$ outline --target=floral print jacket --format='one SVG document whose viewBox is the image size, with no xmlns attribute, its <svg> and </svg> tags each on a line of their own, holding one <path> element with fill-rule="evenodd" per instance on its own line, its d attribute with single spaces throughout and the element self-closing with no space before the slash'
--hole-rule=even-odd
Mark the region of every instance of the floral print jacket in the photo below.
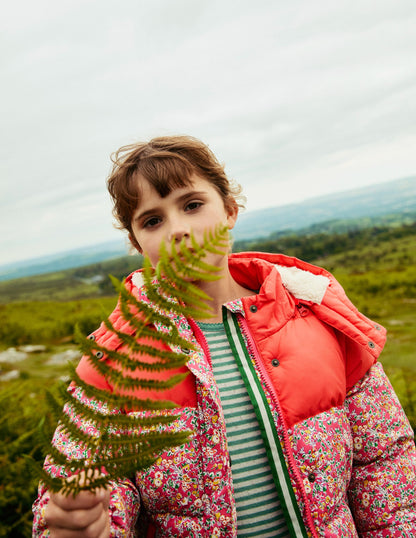
<svg viewBox="0 0 416 538">
<path fill-rule="evenodd" d="M 235 322 L 236 333 L 248 350 L 259 395 L 265 403 L 264 418 L 259 418 L 260 428 L 271 424 L 276 446 L 266 445 L 271 460 L 278 460 L 275 482 L 286 514 L 291 536 L 391 538 L 416 536 L 416 452 L 412 430 L 396 396 L 377 359 L 386 339 L 384 329 L 366 318 L 352 305 L 335 279 L 325 270 L 287 256 L 258 253 L 242 253 L 230 256 L 229 264 L 232 275 L 238 282 L 257 293 L 226 305 L 227 313 Z M 158 413 L 173 413 L 179 416 L 168 428 L 178 430 L 192 430 L 193 434 L 185 445 L 162 453 L 151 467 L 137 474 L 134 479 L 113 483 L 110 510 L 112 536 L 206 537 L 234 537 L 238 534 L 231 472 L 223 413 L 205 339 L 194 322 L 183 318 L 176 321 L 180 332 L 197 343 L 197 350 L 191 353 L 186 367 L 191 373 L 176 388 L 160 393 L 146 391 L 145 397 L 168 399 L 177 403 L 177 409 Z M 44 515 L 49 492 L 40 484 L 38 497 L 34 504 L 33 536 L 48 536 Z M 111 388 L 90 366 L 86 359 L 82 359 L 77 371 L 83 379 L 100 388 Z M 120 342 L 102 325 L 93 335 L 100 344 L 116 349 Z M 148 302 L 139 271 L 129 277 L 127 283 L 141 300 Z M 62 451 L 77 456 L 77 448 L 57 432 L 53 443 Z M 112 324 L 121 327 L 123 321 L 117 307 L 111 316 Z M 86 399 L 78 387 L 71 387 L 79 399 Z"/>
</svg>

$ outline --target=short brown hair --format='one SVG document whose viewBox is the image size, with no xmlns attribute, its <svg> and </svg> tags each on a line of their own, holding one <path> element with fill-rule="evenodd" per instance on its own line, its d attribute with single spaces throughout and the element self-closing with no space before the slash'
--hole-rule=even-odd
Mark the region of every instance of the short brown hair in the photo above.
<svg viewBox="0 0 416 538">
<path fill-rule="evenodd" d="M 137 180 L 138 175 L 142 176 L 154 187 L 161 197 L 165 197 L 175 188 L 186 186 L 190 184 L 192 174 L 195 173 L 207 180 L 215 187 L 223 200 L 225 209 L 230 209 L 236 205 L 243 208 L 240 186 L 232 182 L 227 178 L 224 169 L 208 146 L 197 139 L 189 136 L 166 136 L 154 138 L 147 142 L 133 144 L 122 147 L 112 155 L 113 168 L 107 180 L 108 189 L 114 204 L 113 213 L 118 222 L 121 229 L 125 229 L 133 236 L 131 224 L 134 213 L 138 206 L 140 194 L 140 186 Z"/>
</svg>

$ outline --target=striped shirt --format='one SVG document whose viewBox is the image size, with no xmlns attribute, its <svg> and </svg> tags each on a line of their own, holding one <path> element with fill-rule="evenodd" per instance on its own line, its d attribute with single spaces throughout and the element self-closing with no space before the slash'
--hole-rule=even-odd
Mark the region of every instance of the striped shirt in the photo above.
<svg viewBox="0 0 416 538">
<path fill-rule="evenodd" d="M 246 538 L 263 537 L 288 537 L 289 533 L 281 507 L 253 406 L 233 355 L 222 323 L 198 323 L 207 340 L 211 355 L 214 375 L 218 386 L 225 419 L 228 444 L 231 461 L 237 516 L 238 537 Z"/>
</svg>

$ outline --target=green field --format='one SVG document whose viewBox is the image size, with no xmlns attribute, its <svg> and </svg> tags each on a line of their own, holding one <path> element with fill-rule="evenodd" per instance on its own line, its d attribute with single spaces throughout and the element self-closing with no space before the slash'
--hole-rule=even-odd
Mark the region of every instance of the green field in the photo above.
<svg viewBox="0 0 416 538">
<path fill-rule="evenodd" d="M 96 328 L 102 319 L 110 313 L 117 302 L 107 276 L 109 272 L 120 278 L 138 266 L 139 259 L 129 257 L 83 268 L 0 283 L 0 353 L 9 348 L 32 344 L 43 344 L 45 349 L 16 362 L 0 362 L 0 376 L 13 375 L 10 380 L 0 378 L 0 512 L 5 515 L 0 523 L 0 536 L 31 536 L 31 520 L 30 507 L 35 495 L 36 479 L 29 477 L 23 455 L 30 454 L 39 461 L 43 459 L 36 434 L 37 427 L 47 408 L 43 393 L 44 387 L 53 387 L 68 374 L 65 360 L 50 362 L 51 357 L 68 350 L 76 350 L 73 334 L 76 323 L 85 334 Z M 415 429 L 416 422 L 416 229 L 414 225 L 371 229 L 336 235 L 321 234 L 279 238 L 236 245 L 237 248 L 248 248 L 252 250 L 282 251 L 325 267 L 337 277 L 352 300 L 363 313 L 385 326 L 388 330 L 388 341 L 381 360 Z"/>
</svg>

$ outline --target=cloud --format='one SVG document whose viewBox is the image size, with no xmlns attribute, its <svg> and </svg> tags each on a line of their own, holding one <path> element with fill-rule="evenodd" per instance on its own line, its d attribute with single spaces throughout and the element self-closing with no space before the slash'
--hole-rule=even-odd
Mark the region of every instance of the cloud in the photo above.
<svg viewBox="0 0 416 538">
<path fill-rule="evenodd" d="M 160 134 L 189 133 L 206 141 L 224 163 L 229 174 L 243 184 L 249 200 L 248 209 L 293 202 L 300 198 L 414 174 L 416 166 L 413 100 L 415 95 L 416 9 L 413 1 L 318 2 L 241 1 L 237 11 L 233 2 L 193 0 L 127 0 L 121 5 L 112 0 L 55 2 L 22 0 L 9 4 L 0 24 L 2 76 L 2 137 L 0 147 L 2 262 L 100 241 L 116 236 L 111 226 L 110 205 L 105 190 L 105 179 L 111 166 L 109 154 L 121 145 Z"/>
</svg>

